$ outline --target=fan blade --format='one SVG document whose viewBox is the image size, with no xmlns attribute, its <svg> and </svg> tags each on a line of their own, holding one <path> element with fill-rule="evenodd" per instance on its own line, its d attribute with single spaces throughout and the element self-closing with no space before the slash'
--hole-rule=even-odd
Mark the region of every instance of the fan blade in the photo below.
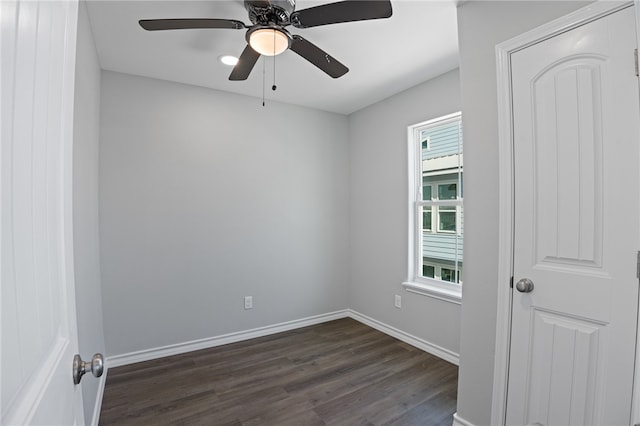
<svg viewBox="0 0 640 426">
<path fill-rule="evenodd" d="M 241 55 L 237 63 L 233 69 L 228 79 L 234 81 L 242 80 L 246 80 L 252 70 L 260 55 L 256 52 L 248 45 L 247 45 Z"/>
<path fill-rule="evenodd" d="M 347 73 L 350 70 L 344 65 L 309 41 L 298 35 L 293 35 L 292 38 L 291 50 L 292 50 L 332 77 L 337 78 Z"/>
<path fill-rule="evenodd" d="M 291 16 L 291 23 L 298 28 L 306 28 L 331 24 L 375 19 L 388 18 L 392 15 L 392 8 L 390 0 L 347 0 L 349 1 L 336 2 L 309 8 L 294 12 Z"/>
<path fill-rule="evenodd" d="M 198 18 L 188 19 L 158 19 L 140 20 L 139 23 L 142 28 L 149 31 L 164 30 L 189 29 L 240 29 L 247 28 L 243 22 L 235 20 L 219 19 L 202 19 Z"/>
</svg>

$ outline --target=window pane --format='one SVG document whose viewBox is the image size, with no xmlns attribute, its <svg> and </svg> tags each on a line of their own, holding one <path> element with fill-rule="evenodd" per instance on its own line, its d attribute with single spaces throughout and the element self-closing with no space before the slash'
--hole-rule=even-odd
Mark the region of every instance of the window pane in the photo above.
<svg viewBox="0 0 640 426">
<path fill-rule="evenodd" d="M 432 214 L 431 207 L 423 207 L 423 231 L 431 231 L 432 229 Z"/>
<path fill-rule="evenodd" d="M 435 276 L 435 267 L 431 265 L 423 265 L 423 269 L 422 273 L 424 277 L 430 278 L 434 278 Z"/>
<path fill-rule="evenodd" d="M 429 142 L 430 140 L 428 131 L 421 131 L 420 133 L 421 147 L 422 151 L 428 151 L 429 149 Z"/>
<path fill-rule="evenodd" d="M 432 189 L 431 185 L 423 185 L 423 200 L 431 200 L 432 198 Z"/>
<path fill-rule="evenodd" d="M 450 183 L 448 184 L 444 184 L 438 185 L 438 199 L 442 200 L 451 199 L 457 199 L 457 183 Z"/>
<path fill-rule="evenodd" d="M 455 270 L 446 268 L 441 268 L 441 279 L 442 281 L 453 282 L 457 283 L 458 281 L 455 272 Z"/>
<path fill-rule="evenodd" d="M 439 210 L 439 226 L 437 230 L 447 232 L 456 232 L 456 211 L 455 207 L 446 207 L 442 206 Z"/>
</svg>

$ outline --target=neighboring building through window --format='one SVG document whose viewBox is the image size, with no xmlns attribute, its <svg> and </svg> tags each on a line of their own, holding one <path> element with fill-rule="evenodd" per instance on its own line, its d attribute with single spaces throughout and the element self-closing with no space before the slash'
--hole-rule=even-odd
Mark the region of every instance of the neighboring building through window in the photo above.
<svg viewBox="0 0 640 426">
<path fill-rule="evenodd" d="M 409 285 L 413 284 L 459 296 L 462 282 L 461 274 L 463 266 L 463 230 L 464 226 L 462 177 L 463 163 L 461 114 L 457 113 L 409 127 L 410 211 L 411 234 L 410 238 L 411 252 Z"/>
</svg>

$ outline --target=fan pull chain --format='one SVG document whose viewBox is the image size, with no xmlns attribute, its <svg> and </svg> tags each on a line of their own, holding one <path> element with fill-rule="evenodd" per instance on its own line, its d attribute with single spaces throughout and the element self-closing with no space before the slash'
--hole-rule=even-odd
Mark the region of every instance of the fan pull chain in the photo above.
<svg viewBox="0 0 640 426">
<path fill-rule="evenodd" d="M 276 32 L 274 29 L 273 34 L 273 47 L 274 51 L 273 60 L 273 80 L 272 91 L 276 91 L 276 86 L 275 82 L 276 76 L 276 56 L 275 51 L 276 45 L 275 47 L 276 37 Z"/>
<path fill-rule="evenodd" d="M 275 83 L 276 77 L 276 58 L 274 55 L 273 60 L 273 81 L 272 90 L 275 91 L 276 91 L 277 87 Z"/>
<path fill-rule="evenodd" d="M 263 69 L 262 94 L 262 105 L 264 108 L 265 104 L 265 66 L 266 60 L 263 56 L 262 60 L 263 64 Z"/>
</svg>

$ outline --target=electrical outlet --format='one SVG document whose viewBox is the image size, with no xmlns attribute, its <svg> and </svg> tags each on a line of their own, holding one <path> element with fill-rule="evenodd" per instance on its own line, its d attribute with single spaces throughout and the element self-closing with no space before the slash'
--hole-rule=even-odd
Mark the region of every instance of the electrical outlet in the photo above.
<svg viewBox="0 0 640 426">
<path fill-rule="evenodd" d="M 244 299 L 244 308 L 245 310 L 252 309 L 253 305 L 253 303 L 252 296 L 245 296 Z"/>
<path fill-rule="evenodd" d="M 394 304 L 396 308 L 401 308 L 401 296 L 399 295 L 395 295 L 395 302 Z"/>
</svg>

